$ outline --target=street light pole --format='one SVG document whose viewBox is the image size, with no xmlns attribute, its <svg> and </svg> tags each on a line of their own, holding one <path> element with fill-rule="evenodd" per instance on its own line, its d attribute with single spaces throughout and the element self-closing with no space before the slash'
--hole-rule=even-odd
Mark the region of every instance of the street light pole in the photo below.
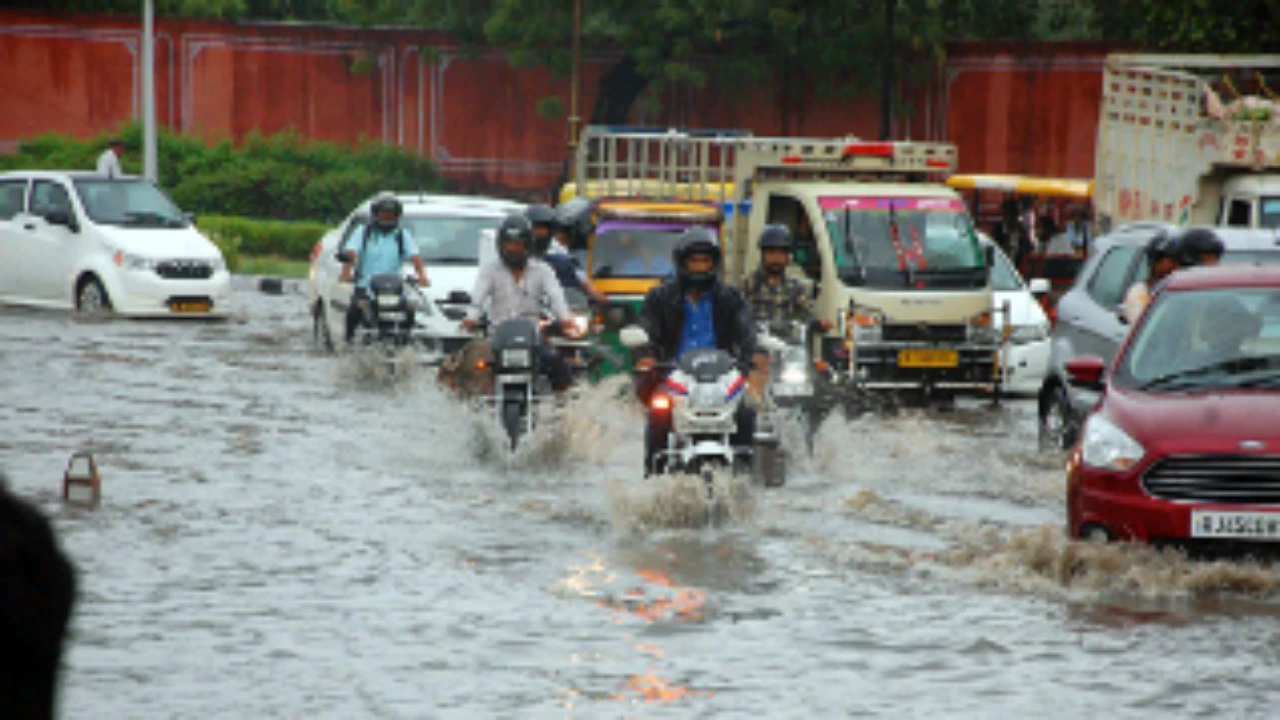
<svg viewBox="0 0 1280 720">
<path fill-rule="evenodd" d="M 158 181 L 157 158 L 157 139 L 154 70 L 154 0 L 144 0 L 142 55 L 142 94 L 143 116 L 143 148 L 144 176 L 154 182 Z"/>
<path fill-rule="evenodd" d="M 571 91 L 569 125 L 569 177 L 572 182 L 577 183 L 577 149 L 581 119 L 579 113 L 579 102 L 581 78 L 581 42 L 582 0 L 574 0 L 574 11 L 572 47 Z"/>
</svg>

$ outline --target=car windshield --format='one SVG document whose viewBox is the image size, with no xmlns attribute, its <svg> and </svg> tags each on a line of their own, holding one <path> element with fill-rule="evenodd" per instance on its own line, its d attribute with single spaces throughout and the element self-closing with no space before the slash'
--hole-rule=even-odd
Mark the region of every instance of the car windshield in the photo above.
<svg viewBox="0 0 1280 720">
<path fill-rule="evenodd" d="M 1222 265 L 1251 264 L 1265 264 L 1280 263 L 1280 249 L 1274 250 L 1234 250 L 1228 249 L 1224 253 L 1220 261 Z M 1138 265 L 1133 281 L 1139 282 L 1147 279 L 1150 267 L 1144 262 Z"/>
<path fill-rule="evenodd" d="M 610 228 L 597 232 L 590 251 L 591 263 L 591 276 L 595 278 L 664 278 L 672 273 L 671 253 L 675 243 L 685 229 L 681 227 L 665 228 Z"/>
<path fill-rule="evenodd" d="M 820 201 L 840 276 L 846 283 L 880 287 L 932 288 L 951 287 L 984 287 L 987 282 L 987 273 L 979 242 L 968 214 L 959 200 L 947 198 L 822 197 Z"/>
<path fill-rule="evenodd" d="M 1263 197 L 1261 200 L 1261 211 L 1259 221 L 1259 227 L 1268 228 L 1280 229 L 1280 197 Z"/>
<path fill-rule="evenodd" d="M 1151 307 L 1117 368 L 1113 382 L 1120 386 L 1155 391 L 1181 391 L 1211 387 L 1280 387 L 1280 290 L 1269 288 L 1225 288 L 1161 293 Z"/>
<path fill-rule="evenodd" d="M 92 221 L 99 224 L 151 228 L 182 228 L 188 226 L 188 222 L 179 208 L 159 189 L 149 181 L 138 179 L 78 179 L 73 181 L 76 191 L 87 214 Z"/>
<path fill-rule="evenodd" d="M 502 221 L 501 217 L 406 216 L 402 219 L 402 224 L 412 235 L 418 246 L 424 263 L 442 265 L 478 265 L 480 261 L 480 246 L 482 231 L 498 228 Z"/>
</svg>

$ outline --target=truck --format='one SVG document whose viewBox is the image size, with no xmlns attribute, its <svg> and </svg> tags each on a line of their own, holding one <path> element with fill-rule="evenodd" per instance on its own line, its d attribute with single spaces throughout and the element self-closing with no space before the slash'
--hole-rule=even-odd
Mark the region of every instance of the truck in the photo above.
<svg viewBox="0 0 1280 720">
<path fill-rule="evenodd" d="M 982 248 L 961 197 L 940 179 L 956 167 L 956 148 L 946 143 L 867 142 L 855 137 L 827 138 L 710 137 L 673 130 L 663 133 L 614 132 L 607 128 L 588 127 L 580 141 L 574 165 L 578 182 L 601 187 L 603 195 L 700 200 L 728 209 L 723 234 L 725 281 L 737 285 L 759 269 L 761 258 L 755 241 L 766 224 L 787 224 L 798 239 L 792 272 L 806 277 L 813 291 L 817 316 L 830 322 L 832 329 L 811 335 L 813 359 L 840 386 L 859 391 L 918 392 L 931 399 L 976 394 L 998 399 L 1004 382 L 998 358 L 1008 334 L 999 332 L 993 318 L 1008 308 L 995 308 L 990 276 L 994 256 Z"/>
<path fill-rule="evenodd" d="M 1105 62 L 1095 161 L 1095 206 L 1099 231 L 1105 232 L 1124 223 L 1147 222 L 1253 228 L 1280 228 L 1280 105 L 1260 97 L 1238 97 L 1226 105 L 1221 98 L 1234 87 L 1224 70 L 1245 71 L 1247 81 L 1258 83 L 1262 92 L 1267 92 L 1266 76 L 1275 79 L 1280 66 L 1280 55 L 1197 55 L 1111 54 Z M 1224 92 L 1215 91 L 1210 82 L 1223 77 Z"/>
</svg>

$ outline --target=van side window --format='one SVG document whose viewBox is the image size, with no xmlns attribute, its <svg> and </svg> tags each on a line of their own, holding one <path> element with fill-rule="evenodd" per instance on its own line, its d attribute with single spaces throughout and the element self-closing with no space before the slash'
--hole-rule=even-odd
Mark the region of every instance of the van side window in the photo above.
<svg viewBox="0 0 1280 720">
<path fill-rule="evenodd" d="M 816 280 L 821 279 L 821 259 L 816 242 L 813 220 L 799 200 L 793 197 L 770 194 L 769 201 L 767 223 L 786 225 L 791 231 L 793 239 L 793 261 L 802 268 L 811 279 Z"/>
<path fill-rule="evenodd" d="M 1251 214 L 1252 204 L 1249 200 L 1233 199 L 1230 204 L 1226 225 L 1233 227 L 1251 227 Z"/>
<path fill-rule="evenodd" d="M 60 211 L 72 214 L 72 204 L 67 190 L 60 184 L 49 181 L 36 180 L 33 187 L 31 203 L 31 214 L 43 216 L 53 212 Z"/>
<path fill-rule="evenodd" d="M 1104 309 L 1113 310 L 1118 306 L 1126 293 L 1130 267 L 1133 259 L 1139 248 L 1132 246 L 1113 247 L 1100 262 L 1098 267 L 1088 285 L 1087 290 L 1092 299 Z"/>
<path fill-rule="evenodd" d="M 0 183 L 0 220 L 10 220 L 19 213 L 23 211 L 26 185 L 26 180 L 8 180 Z"/>
</svg>

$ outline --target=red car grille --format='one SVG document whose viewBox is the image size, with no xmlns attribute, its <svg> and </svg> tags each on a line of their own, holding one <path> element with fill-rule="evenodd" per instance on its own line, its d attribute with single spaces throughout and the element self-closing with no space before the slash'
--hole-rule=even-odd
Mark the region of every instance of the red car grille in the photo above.
<svg viewBox="0 0 1280 720">
<path fill-rule="evenodd" d="M 1280 504 L 1280 456 L 1250 456 L 1216 455 L 1212 456 L 1173 456 L 1158 461 L 1142 477 L 1142 486 L 1146 492 L 1159 499 L 1240 504 Z"/>
</svg>

